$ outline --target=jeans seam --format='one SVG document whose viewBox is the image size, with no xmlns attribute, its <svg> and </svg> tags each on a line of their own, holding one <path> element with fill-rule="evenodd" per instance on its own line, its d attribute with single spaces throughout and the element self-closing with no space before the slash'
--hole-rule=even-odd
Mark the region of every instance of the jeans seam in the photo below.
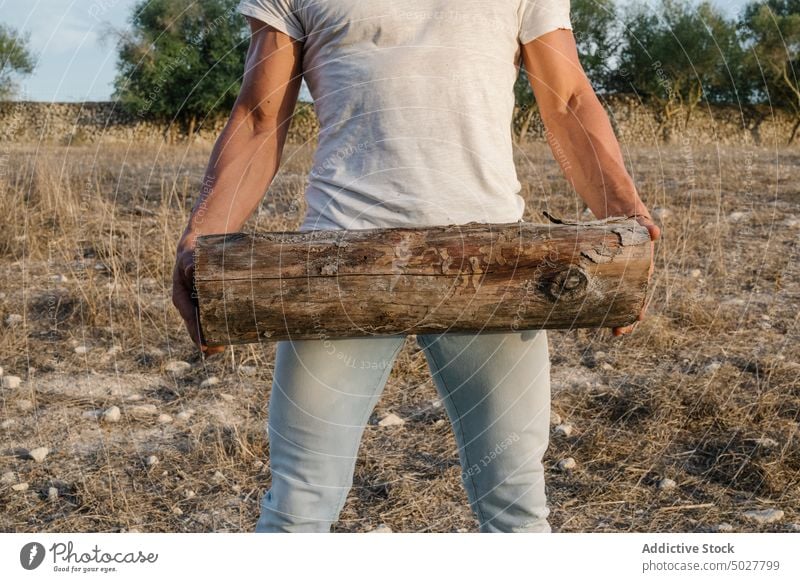
<svg viewBox="0 0 800 582">
<path fill-rule="evenodd" d="M 346 500 L 347 495 L 352 487 L 352 480 L 349 487 L 344 487 L 334 508 L 333 513 L 328 520 L 331 524 L 336 521 Z M 386 367 L 377 386 L 385 386 L 393 366 L 386 366 Z M 367 422 L 375 407 L 368 407 L 367 411 L 362 417 L 358 426 L 365 428 Z M 358 451 L 360 449 L 363 438 L 363 432 L 362 437 L 359 439 L 351 466 L 347 469 L 350 474 L 354 468 L 357 461 Z M 394 360 L 404 345 L 404 341 L 400 343 L 389 359 L 394 363 Z"/>
<path fill-rule="evenodd" d="M 452 393 L 441 373 L 441 367 L 433 351 L 426 346 L 435 365 L 445 391 L 450 399 L 453 407 L 456 413 L 456 423 L 462 442 L 465 441 L 461 415 L 455 401 L 452 396 Z M 485 515 L 480 503 L 480 497 L 478 494 L 478 489 L 475 483 L 473 475 L 467 470 L 470 485 L 475 502 L 475 506 L 478 517 L 481 523 L 486 523 Z M 464 461 L 468 468 L 471 467 L 469 459 L 468 448 L 465 443 L 464 450 Z"/>
</svg>

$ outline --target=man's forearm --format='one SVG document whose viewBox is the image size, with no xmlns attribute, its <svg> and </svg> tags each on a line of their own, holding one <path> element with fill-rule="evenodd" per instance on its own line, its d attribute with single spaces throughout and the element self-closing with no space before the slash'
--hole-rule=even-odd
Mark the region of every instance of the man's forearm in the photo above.
<svg viewBox="0 0 800 582">
<path fill-rule="evenodd" d="M 193 208 L 188 224 L 178 247 L 192 247 L 197 236 L 203 235 L 238 231 L 255 210 L 277 171 L 285 134 L 285 128 L 280 128 L 277 120 L 252 121 L 253 116 L 234 111 L 213 148 L 203 181 L 200 194 Z"/>
<path fill-rule="evenodd" d="M 567 179 L 598 218 L 622 215 L 647 214 L 647 209 L 639 197 L 632 179 L 625 167 L 618 141 L 606 113 L 588 82 L 585 90 L 578 91 L 563 105 L 551 108 L 543 117 L 548 142 Z"/>
</svg>

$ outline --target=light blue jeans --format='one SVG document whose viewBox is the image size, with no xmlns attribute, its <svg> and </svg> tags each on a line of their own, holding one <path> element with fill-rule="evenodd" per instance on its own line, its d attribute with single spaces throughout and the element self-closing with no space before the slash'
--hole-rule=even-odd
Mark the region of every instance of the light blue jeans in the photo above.
<svg viewBox="0 0 800 582">
<path fill-rule="evenodd" d="M 542 459 L 548 444 L 550 408 L 550 366 L 546 331 L 422 334 L 416 338 L 425 355 L 438 392 L 453 427 L 461 462 L 463 483 L 482 532 L 550 532 Z M 339 339 L 286 340 L 278 343 L 270 402 L 268 429 L 272 483 L 261 501 L 261 514 L 256 527 L 256 532 L 328 532 L 339 515 L 352 484 L 356 458 L 363 430 L 384 387 L 396 357 L 404 342 L 403 335 Z"/>
</svg>

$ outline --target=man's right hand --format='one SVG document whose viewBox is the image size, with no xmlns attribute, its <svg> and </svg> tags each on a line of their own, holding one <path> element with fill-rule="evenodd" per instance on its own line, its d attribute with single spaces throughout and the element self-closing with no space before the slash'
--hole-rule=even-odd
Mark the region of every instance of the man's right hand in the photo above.
<svg viewBox="0 0 800 582">
<path fill-rule="evenodd" d="M 172 300 L 184 321 L 189 334 L 192 340 L 200 349 L 204 355 L 208 356 L 224 351 L 225 347 L 210 347 L 205 344 L 203 339 L 200 325 L 198 304 L 194 286 L 194 245 L 187 246 L 181 245 L 178 250 L 173 273 L 173 279 Z"/>
</svg>

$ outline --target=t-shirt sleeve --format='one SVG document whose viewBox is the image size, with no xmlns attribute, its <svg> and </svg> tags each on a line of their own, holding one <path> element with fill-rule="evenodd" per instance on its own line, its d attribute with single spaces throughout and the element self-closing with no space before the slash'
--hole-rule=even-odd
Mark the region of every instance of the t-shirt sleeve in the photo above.
<svg viewBox="0 0 800 582">
<path fill-rule="evenodd" d="M 518 39 L 521 44 L 525 44 L 544 34 L 557 29 L 572 29 L 570 17 L 570 0 L 521 0 L 520 25 Z"/>
<path fill-rule="evenodd" d="M 237 10 L 242 14 L 260 20 L 295 39 L 300 40 L 305 36 L 304 29 L 298 13 L 295 9 L 293 0 L 241 0 L 237 6 Z"/>
</svg>

